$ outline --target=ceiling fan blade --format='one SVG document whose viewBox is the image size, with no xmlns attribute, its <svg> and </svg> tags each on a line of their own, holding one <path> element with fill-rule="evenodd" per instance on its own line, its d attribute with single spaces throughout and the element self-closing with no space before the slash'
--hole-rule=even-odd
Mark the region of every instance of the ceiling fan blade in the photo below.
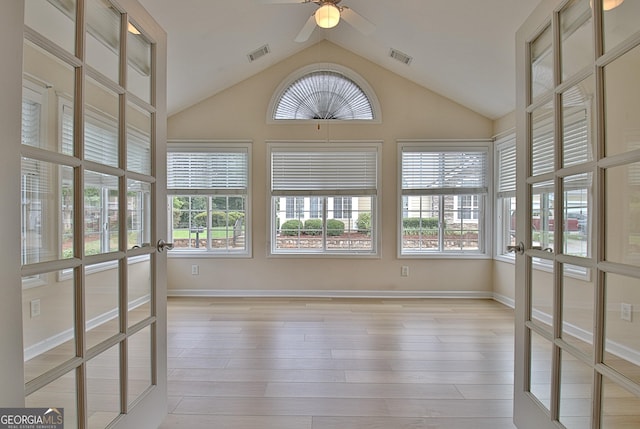
<svg viewBox="0 0 640 429">
<path fill-rule="evenodd" d="M 376 26 L 362 16 L 351 9 L 343 5 L 340 17 L 345 20 L 349 24 L 365 35 L 370 35 L 375 30 Z"/>
<path fill-rule="evenodd" d="M 314 15 L 312 14 L 303 27 L 294 40 L 297 42 L 304 42 L 308 40 L 315 28 L 316 24 Z"/>
</svg>

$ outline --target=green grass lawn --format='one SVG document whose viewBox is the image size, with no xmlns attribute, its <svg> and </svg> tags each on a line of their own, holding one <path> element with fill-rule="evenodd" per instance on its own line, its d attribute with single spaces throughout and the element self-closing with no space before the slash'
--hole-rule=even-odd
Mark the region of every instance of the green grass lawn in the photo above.
<svg viewBox="0 0 640 429">
<path fill-rule="evenodd" d="M 216 227 L 211 229 L 212 239 L 224 239 L 233 236 L 233 228 Z M 186 239 L 190 238 L 195 239 L 197 233 L 190 233 L 189 229 L 173 229 L 173 239 Z M 207 234 L 205 229 L 203 232 L 199 234 L 199 238 L 202 239 L 208 238 Z"/>
</svg>

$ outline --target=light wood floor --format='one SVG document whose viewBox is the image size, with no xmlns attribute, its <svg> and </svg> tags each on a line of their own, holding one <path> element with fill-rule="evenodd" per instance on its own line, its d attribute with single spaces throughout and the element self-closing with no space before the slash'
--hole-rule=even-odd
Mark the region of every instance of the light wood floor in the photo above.
<svg viewBox="0 0 640 429">
<path fill-rule="evenodd" d="M 168 364 L 169 414 L 161 428 L 271 429 L 418 429 L 512 429 L 513 337 L 513 312 L 500 304 L 487 300 L 277 299 L 235 299 L 171 298 L 168 305 Z"/>
</svg>

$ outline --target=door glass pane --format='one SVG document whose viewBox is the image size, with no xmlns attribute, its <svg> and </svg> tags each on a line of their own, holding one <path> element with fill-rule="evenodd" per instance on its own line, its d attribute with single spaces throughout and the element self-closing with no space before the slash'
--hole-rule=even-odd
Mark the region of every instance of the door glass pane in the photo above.
<svg viewBox="0 0 640 429">
<path fill-rule="evenodd" d="M 589 6 L 589 0 L 573 0 L 560 12 L 560 27 L 562 44 L 561 51 L 562 76 L 564 80 L 584 68 L 590 65 L 594 58 L 593 45 L 593 30 L 591 9 Z"/>
<path fill-rule="evenodd" d="M 74 291 L 74 278 L 71 273 L 62 277 L 58 271 L 40 274 L 29 278 L 23 278 L 22 306 L 23 310 L 23 341 L 25 365 L 25 382 L 29 381 L 76 356 L 76 347 L 74 323 L 75 296 Z"/>
<path fill-rule="evenodd" d="M 532 227 L 531 234 L 531 238 L 532 246 L 552 252 L 555 248 L 554 243 L 554 186 L 552 181 L 534 184 L 532 191 L 532 216 L 531 223 Z"/>
<path fill-rule="evenodd" d="M 127 219 L 128 239 L 127 248 L 132 248 L 138 246 L 149 245 L 151 237 L 150 232 L 151 222 L 150 211 L 151 207 L 151 184 L 134 180 L 127 180 Z"/>
<path fill-rule="evenodd" d="M 151 327 L 147 327 L 128 338 L 128 376 L 129 380 L 128 387 L 128 404 L 132 403 L 152 385 L 152 354 Z"/>
<path fill-rule="evenodd" d="M 585 173 L 563 178 L 564 195 L 563 208 L 563 253 L 568 255 L 584 257 L 589 257 L 591 254 L 590 244 L 589 211 L 591 205 L 592 187 L 592 173 Z"/>
<path fill-rule="evenodd" d="M 24 55 L 23 62 L 24 72 L 22 118 L 23 132 L 22 144 L 43 148 L 54 152 L 58 152 L 73 155 L 73 116 L 60 127 L 61 110 L 63 103 L 72 103 L 74 94 L 74 68 L 29 42 L 25 42 L 23 50 Z M 69 140 L 69 144 L 64 144 L 65 138 Z"/>
<path fill-rule="evenodd" d="M 93 429 L 103 429 L 117 417 L 120 413 L 120 360 L 119 345 L 116 345 L 87 362 L 86 371 L 88 428 Z"/>
<path fill-rule="evenodd" d="M 151 114 L 128 102 L 126 111 L 127 117 L 127 169 L 138 173 L 151 175 Z"/>
<path fill-rule="evenodd" d="M 25 398 L 25 407 L 50 408 L 56 408 L 63 409 L 64 429 L 75 429 L 78 427 L 77 396 L 77 385 L 75 371 L 71 371 L 30 395 Z M 45 427 L 46 425 L 40 426 Z"/>
<path fill-rule="evenodd" d="M 640 79 L 637 78 L 640 73 L 640 45 L 618 58 L 604 68 L 605 86 L 604 90 L 605 108 L 605 151 L 607 156 L 621 153 L 640 148 L 640 131 L 638 127 L 640 120 Z M 628 1 L 624 4 L 635 3 L 640 7 L 640 3 Z M 637 21 L 638 12 L 633 18 Z"/>
<path fill-rule="evenodd" d="M 118 127 L 118 117 L 119 99 L 118 95 L 98 83 L 98 82 L 87 77 L 86 84 L 86 99 L 87 107 L 85 113 L 85 130 L 84 155 L 85 159 L 99 163 L 115 167 L 119 166 L 118 157 L 119 150 Z"/>
<path fill-rule="evenodd" d="M 552 332 L 553 316 L 553 275 L 545 270 L 533 269 L 531 276 L 531 291 L 532 313 L 531 320 L 537 325 L 541 327 L 548 332 Z M 550 269 L 553 266 L 549 264 Z"/>
<path fill-rule="evenodd" d="M 591 417 L 592 391 L 593 371 L 590 367 L 563 351 L 561 355 L 560 403 L 559 420 L 567 429 L 584 429 L 590 427 Z"/>
<path fill-rule="evenodd" d="M 606 248 L 605 259 L 608 261 L 640 266 L 640 162 L 629 164 L 605 170 L 605 216 L 610 216 L 617 221 L 606 223 Z"/>
<path fill-rule="evenodd" d="M 637 410 L 640 410 L 640 398 L 629 392 L 605 377 L 603 377 L 602 402 L 601 429 L 628 429 L 640 427 L 640 415 Z"/>
<path fill-rule="evenodd" d="M 552 343 L 533 331 L 532 330 L 531 335 L 530 378 L 530 392 L 548 409 L 550 409 L 551 381 L 552 367 Z"/>
<path fill-rule="evenodd" d="M 607 52 L 616 46 L 628 37 L 638 31 L 637 18 L 640 14 L 640 5 L 638 1 L 630 0 L 603 0 L 603 6 L 604 10 L 603 15 L 604 47 Z"/>
<path fill-rule="evenodd" d="M 86 24 L 87 28 L 86 47 L 86 62 L 91 66 L 115 82 L 119 83 L 119 67 L 120 35 L 121 13 L 107 0 L 86 0 Z"/>
<path fill-rule="evenodd" d="M 570 88 L 562 94 L 563 124 L 563 157 L 562 162 L 564 167 L 580 164 L 593 160 L 593 148 L 592 127 L 591 119 L 592 103 L 595 86 L 595 80 L 592 76 L 577 85 Z"/>
<path fill-rule="evenodd" d="M 141 34 L 135 23 L 129 22 L 127 36 L 127 61 L 128 65 L 127 86 L 128 91 L 132 93 L 148 103 L 151 103 L 151 43 Z"/>
<path fill-rule="evenodd" d="M 76 0 L 52 0 L 48 1 L 40 0 L 24 0 L 25 10 L 25 24 L 38 32 L 47 39 L 54 42 L 71 53 L 75 53 Z"/>
<path fill-rule="evenodd" d="M 88 349 L 104 341 L 120 332 L 119 319 L 119 271 L 116 261 L 107 263 L 85 266 L 85 302 L 86 334 L 86 344 Z"/>
<path fill-rule="evenodd" d="M 532 128 L 531 158 L 532 166 L 532 176 L 553 172 L 555 167 L 554 144 L 553 112 L 551 104 L 546 105 L 537 109 L 531 114 Z"/>
<path fill-rule="evenodd" d="M 605 350 L 604 363 L 630 379 L 640 383 L 640 316 L 637 311 L 640 307 L 640 281 L 636 278 L 608 273 L 605 276 L 605 289 L 606 293 L 605 300 L 606 307 L 605 320 Z"/>
<path fill-rule="evenodd" d="M 73 186 L 73 171 L 71 167 L 58 166 L 54 164 L 29 158 L 21 158 L 21 228 L 22 232 L 21 261 L 22 265 L 73 257 L 73 251 L 73 208 L 72 204 Z M 62 237 L 62 246 L 58 240 Z"/>
<path fill-rule="evenodd" d="M 85 175 L 84 206 L 85 218 L 85 233 L 84 254 L 89 255 L 112 252 L 119 250 L 118 219 L 118 177 L 94 172 L 86 170 Z"/>
<path fill-rule="evenodd" d="M 539 96 L 548 92 L 553 89 L 554 85 L 553 72 L 552 37 L 551 27 L 549 25 L 541 34 L 538 38 L 533 41 L 530 48 L 531 56 L 531 87 L 530 89 L 533 101 Z"/>
<path fill-rule="evenodd" d="M 141 321 L 151 316 L 151 262 L 149 256 L 143 256 L 141 257 L 136 257 L 134 261 L 129 260 L 128 267 L 128 325 L 132 326 Z"/>
<path fill-rule="evenodd" d="M 562 338 L 567 342 L 574 346 L 587 355 L 592 356 L 593 352 L 594 288 L 594 282 L 586 268 L 565 264 L 563 264 L 563 278 L 562 285 L 563 289 L 562 298 Z"/>
</svg>

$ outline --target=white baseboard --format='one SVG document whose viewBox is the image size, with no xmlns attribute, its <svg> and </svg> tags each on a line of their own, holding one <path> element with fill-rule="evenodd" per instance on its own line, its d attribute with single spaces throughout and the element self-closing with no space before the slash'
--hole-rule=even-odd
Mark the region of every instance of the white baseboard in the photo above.
<svg viewBox="0 0 640 429">
<path fill-rule="evenodd" d="M 617 342 L 608 340 L 606 343 L 606 350 L 612 354 L 640 366 L 640 351 L 628 347 Z M 593 344 L 593 336 L 589 331 L 572 324 L 564 323 L 564 331 L 568 334 L 588 344 Z M 548 325 L 552 325 L 552 316 L 539 310 L 533 309 L 533 317 Z M 495 293 L 494 292 L 493 297 L 494 300 L 515 309 L 515 301 L 511 298 Z"/>
<path fill-rule="evenodd" d="M 25 348 L 24 353 L 24 360 L 25 362 L 58 346 L 73 339 L 75 331 L 71 328 L 61 332 L 44 340 Z M 118 315 L 118 309 L 113 309 L 92 319 L 87 322 L 87 330 L 93 329 L 117 317 Z M 150 300 L 150 295 L 145 295 L 129 303 L 129 311 L 130 311 L 144 304 Z"/>
<path fill-rule="evenodd" d="M 515 308 L 515 300 L 506 296 L 499 294 L 494 292 L 491 297 L 496 301 L 506 306 L 511 308 Z"/>
<path fill-rule="evenodd" d="M 383 298 L 387 299 L 400 298 L 446 298 L 469 299 L 493 299 L 493 293 L 481 291 L 387 291 L 365 290 L 361 291 L 349 290 L 235 290 L 213 290 L 179 289 L 171 289 L 167 291 L 167 297 L 236 297 L 259 298 L 277 297 L 278 298 Z"/>
</svg>

